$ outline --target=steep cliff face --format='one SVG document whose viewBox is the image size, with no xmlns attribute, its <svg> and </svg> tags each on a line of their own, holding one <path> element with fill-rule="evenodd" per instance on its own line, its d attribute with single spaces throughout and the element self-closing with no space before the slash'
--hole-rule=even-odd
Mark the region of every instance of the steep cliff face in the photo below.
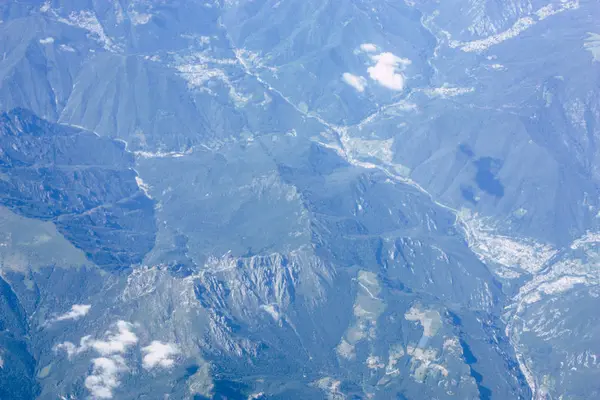
<svg viewBox="0 0 600 400">
<path fill-rule="evenodd" d="M 0 4 L 0 192 L 0 398 L 146 398 L 452 398 L 477 399 L 592 397 L 598 392 L 595 315 L 598 292 L 598 133 L 599 121 L 597 27 L 600 9 L 592 2 L 548 1 L 387 2 L 383 1 L 27 1 Z"/>
</svg>

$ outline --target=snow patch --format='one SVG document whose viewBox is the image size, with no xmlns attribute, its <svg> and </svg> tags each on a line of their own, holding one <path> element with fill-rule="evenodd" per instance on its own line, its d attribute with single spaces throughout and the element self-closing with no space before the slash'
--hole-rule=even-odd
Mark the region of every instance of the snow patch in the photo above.
<svg viewBox="0 0 600 400">
<path fill-rule="evenodd" d="M 53 44 L 55 40 L 54 39 L 53 37 L 47 37 L 43 39 L 40 39 L 39 42 L 41 44 Z"/>
</svg>

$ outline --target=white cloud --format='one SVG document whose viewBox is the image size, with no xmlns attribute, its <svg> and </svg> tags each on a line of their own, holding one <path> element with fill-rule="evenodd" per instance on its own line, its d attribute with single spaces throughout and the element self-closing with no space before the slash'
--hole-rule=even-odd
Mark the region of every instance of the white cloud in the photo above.
<svg viewBox="0 0 600 400">
<path fill-rule="evenodd" d="M 39 42 L 41 44 L 50 44 L 54 43 L 54 38 L 52 37 L 47 37 L 43 39 L 40 39 Z"/>
<path fill-rule="evenodd" d="M 71 310 L 55 318 L 55 321 L 76 320 L 81 318 L 88 314 L 89 310 L 91 309 L 91 305 L 75 304 L 71 306 Z"/>
<path fill-rule="evenodd" d="M 371 56 L 372 60 L 377 63 L 373 66 L 368 68 L 368 72 L 370 77 L 381 85 L 392 90 L 401 91 L 404 87 L 404 77 L 400 72 L 400 68 L 410 64 L 412 62 L 407 59 L 398 57 L 388 51 L 377 55 Z"/>
<path fill-rule="evenodd" d="M 111 358 L 103 357 L 96 358 L 92 360 L 92 373 L 85 380 L 85 386 L 90 392 L 95 399 L 111 399 L 113 396 L 113 391 L 120 385 L 119 376 L 122 373 L 128 371 L 128 368 L 123 357 L 114 354 Z"/>
<path fill-rule="evenodd" d="M 377 51 L 377 47 L 375 44 L 371 43 L 362 43 L 360 47 L 361 51 L 368 52 L 373 52 Z"/>
<path fill-rule="evenodd" d="M 366 79 L 365 78 L 361 76 L 357 76 L 347 72 L 342 75 L 342 79 L 343 79 L 345 83 L 351 86 L 359 92 L 363 92 L 367 83 Z"/>
<path fill-rule="evenodd" d="M 161 342 L 156 340 L 151 342 L 151 344 L 142 348 L 142 352 L 145 353 L 142 361 L 144 369 L 151 369 L 156 367 L 169 368 L 174 365 L 174 361 L 173 357 L 180 353 L 179 348 L 174 344 Z"/>
<path fill-rule="evenodd" d="M 90 346 L 99 353 L 103 355 L 107 355 L 117 353 L 124 353 L 128 347 L 137 343 L 138 339 L 134 332 L 131 331 L 132 324 L 121 320 L 117 322 L 117 332 L 107 332 L 106 336 L 107 340 L 94 340 L 90 342 Z"/>
<path fill-rule="evenodd" d="M 84 336 L 80 341 L 80 347 L 76 346 L 74 343 L 67 341 L 59 344 L 54 347 L 54 350 L 57 351 L 64 350 L 67 354 L 69 358 L 86 350 L 87 350 L 87 346 L 84 346 L 84 344 L 91 336 Z"/>
<path fill-rule="evenodd" d="M 119 375 L 129 370 L 122 355 L 132 346 L 138 343 L 138 339 L 136 335 L 132 330 L 132 324 L 123 320 L 119 320 L 116 324 L 116 330 L 110 330 L 104 333 L 104 339 L 92 339 L 89 335 L 82 337 L 78 346 L 70 342 L 66 342 L 56 345 L 54 350 L 65 350 L 70 359 L 73 355 L 79 354 L 88 350 L 93 350 L 102 356 L 92 359 L 92 373 L 85 380 L 85 386 L 91 393 L 93 398 L 100 399 L 108 399 L 112 398 L 114 389 L 120 385 Z"/>
<path fill-rule="evenodd" d="M 79 347 L 71 342 L 64 342 L 55 346 L 55 350 L 65 350 L 69 357 L 86 351 L 92 349 L 102 355 L 107 355 L 126 352 L 127 348 L 137 343 L 138 339 L 134 332 L 131 331 L 132 324 L 121 320 L 116 323 L 117 331 L 106 331 L 105 336 L 106 340 L 92 339 L 90 335 L 86 335 L 80 339 Z"/>
</svg>

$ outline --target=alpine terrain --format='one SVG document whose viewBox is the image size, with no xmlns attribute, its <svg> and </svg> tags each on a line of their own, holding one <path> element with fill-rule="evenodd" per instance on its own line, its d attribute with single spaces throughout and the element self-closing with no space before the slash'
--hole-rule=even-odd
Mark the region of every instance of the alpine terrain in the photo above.
<svg viewBox="0 0 600 400">
<path fill-rule="evenodd" d="M 589 0 L 5 0 L 0 7 L 0 399 L 501 399 L 598 399 L 600 393 L 600 2 Z"/>
</svg>

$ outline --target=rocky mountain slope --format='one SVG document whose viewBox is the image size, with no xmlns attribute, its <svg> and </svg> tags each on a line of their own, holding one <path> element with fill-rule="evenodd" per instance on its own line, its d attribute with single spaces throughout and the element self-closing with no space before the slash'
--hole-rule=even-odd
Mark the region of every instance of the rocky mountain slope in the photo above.
<svg viewBox="0 0 600 400">
<path fill-rule="evenodd" d="M 110 1 L 30 0 L 0 4 L 0 206 L 0 399 L 120 399 L 399 398 L 522 399 L 593 398 L 598 395 L 597 329 L 599 220 L 598 169 L 600 110 L 597 39 L 600 8 L 594 2 L 576 1 L 295 1 Z"/>
</svg>

